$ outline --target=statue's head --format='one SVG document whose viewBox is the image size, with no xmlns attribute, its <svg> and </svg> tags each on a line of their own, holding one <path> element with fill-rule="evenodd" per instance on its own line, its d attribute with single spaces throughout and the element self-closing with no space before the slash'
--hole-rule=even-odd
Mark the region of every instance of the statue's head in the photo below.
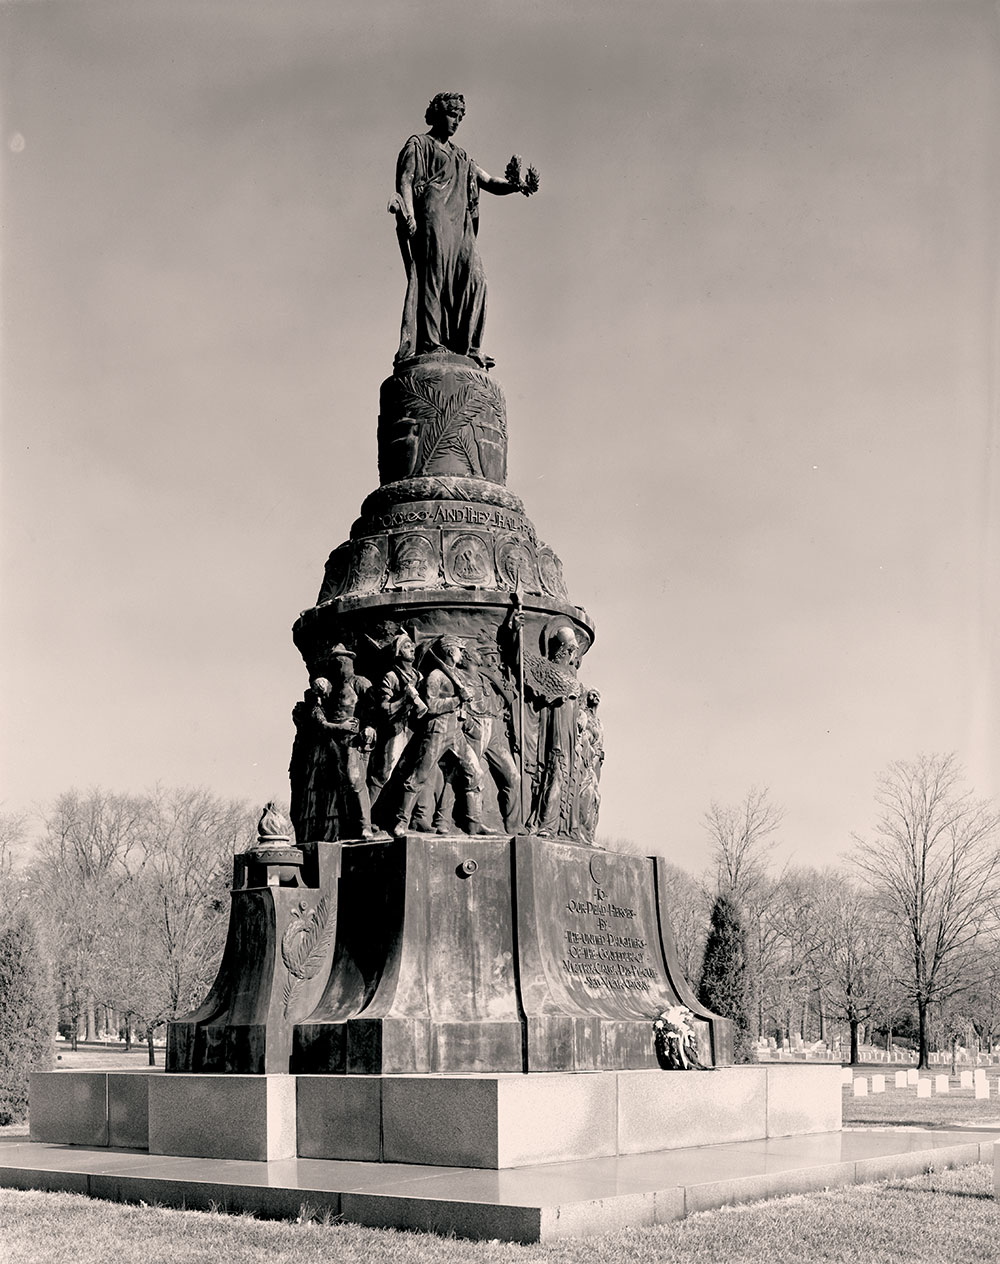
<svg viewBox="0 0 1000 1264">
<path fill-rule="evenodd" d="M 429 126 L 433 126 L 448 117 L 456 119 L 455 128 L 465 115 L 465 103 L 463 94 L 451 92 L 443 92 L 434 96 L 428 105 L 425 115 L 425 121 Z"/>
<path fill-rule="evenodd" d="M 475 647 L 478 662 L 484 665 L 489 669 L 496 671 L 501 669 L 501 657 L 499 649 L 495 641 L 485 640 L 477 643 Z"/>
<path fill-rule="evenodd" d="M 315 695 L 321 698 L 325 698 L 331 693 L 332 687 L 331 683 L 326 677 L 314 677 L 311 682 L 311 688 Z"/>
<path fill-rule="evenodd" d="M 462 648 L 461 666 L 477 667 L 481 665 L 482 661 L 480 654 L 475 646 L 467 643 Z"/>
<path fill-rule="evenodd" d="M 586 704 L 589 709 L 596 710 L 600 703 L 601 695 L 597 689 L 589 689 L 586 695 Z"/>
<path fill-rule="evenodd" d="M 396 637 L 393 643 L 393 651 L 395 660 L 412 663 L 415 658 L 416 648 L 414 643 L 407 633 L 403 632 Z"/>
<path fill-rule="evenodd" d="M 457 639 L 448 637 L 442 637 L 437 641 L 436 652 L 438 657 L 444 662 L 450 665 L 457 665 L 462 655 L 463 649 L 462 642 Z"/>
<path fill-rule="evenodd" d="M 342 679 L 349 680 L 353 673 L 355 655 L 340 642 L 330 650 L 329 664 L 336 669 Z"/>
<path fill-rule="evenodd" d="M 574 630 L 566 624 L 559 627 L 549 642 L 549 656 L 551 660 L 560 663 L 573 663 L 577 662 L 579 646 Z"/>
</svg>

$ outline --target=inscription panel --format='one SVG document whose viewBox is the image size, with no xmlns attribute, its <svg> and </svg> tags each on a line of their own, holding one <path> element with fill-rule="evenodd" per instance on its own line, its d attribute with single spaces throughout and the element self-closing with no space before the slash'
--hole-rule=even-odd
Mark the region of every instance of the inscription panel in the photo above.
<svg viewBox="0 0 1000 1264">
<path fill-rule="evenodd" d="M 589 853 L 581 847 L 545 842 L 534 847 L 532 857 L 539 957 L 551 998 L 561 997 L 576 1011 L 607 1017 L 648 1018 L 678 1001 L 669 983 L 659 937 L 652 862 L 645 858 L 602 852 L 599 866 L 591 866 Z"/>
<path fill-rule="evenodd" d="M 439 501 L 414 501 L 382 513 L 370 514 L 364 521 L 362 530 L 375 532 L 411 527 L 468 526 L 519 533 L 534 544 L 535 534 L 533 525 L 527 517 L 504 507 L 484 504 Z"/>
</svg>

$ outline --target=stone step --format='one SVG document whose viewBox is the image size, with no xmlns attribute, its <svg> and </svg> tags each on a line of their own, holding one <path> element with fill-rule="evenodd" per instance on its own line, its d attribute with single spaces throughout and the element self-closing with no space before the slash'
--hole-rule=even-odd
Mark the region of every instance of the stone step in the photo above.
<svg viewBox="0 0 1000 1264">
<path fill-rule="evenodd" d="M 605 1233 L 616 1228 L 669 1222 L 694 1212 L 764 1198 L 918 1174 L 933 1169 L 992 1160 L 997 1132 L 858 1130 L 532 1166 L 509 1171 L 308 1159 L 245 1161 L 171 1157 L 124 1150 L 72 1148 L 14 1138 L 0 1139 L 0 1186 L 76 1192 L 98 1198 L 293 1219 L 304 1208 L 366 1226 L 420 1230 L 471 1238 L 532 1242 Z"/>
</svg>

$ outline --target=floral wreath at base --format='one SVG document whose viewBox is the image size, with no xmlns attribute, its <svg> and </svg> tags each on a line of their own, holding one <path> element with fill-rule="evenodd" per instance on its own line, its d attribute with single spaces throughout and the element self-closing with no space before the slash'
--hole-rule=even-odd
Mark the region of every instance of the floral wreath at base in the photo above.
<svg viewBox="0 0 1000 1264">
<path fill-rule="evenodd" d="M 707 1070 L 698 1057 L 696 1034 L 693 1024 L 694 1016 L 688 1008 L 682 1005 L 675 1005 L 663 1011 L 653 1022 L 654 1035 L 657 1058 L 662 1069 L 693 1070 Z"/>
</svg>

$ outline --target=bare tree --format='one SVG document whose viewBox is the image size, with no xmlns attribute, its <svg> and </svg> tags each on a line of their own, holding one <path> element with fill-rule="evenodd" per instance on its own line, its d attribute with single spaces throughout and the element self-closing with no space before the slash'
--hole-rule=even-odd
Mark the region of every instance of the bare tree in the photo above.
<svg viewBox="0 0 1000 1264">
<path fill-rule="evenodd" d="M 46 934 L 56 971 L 62 1018 L 71 1024 L 74 1049 L 80 1036 L 94 1035 L 94 972 L 111 914 L 129 880 L 129 858 L 139 842 L 143 806 L 138 796 L 113 794 L 96 788 L 85 794 L 72 790 L 61 795 L 43 817 L 43 829 L 30 870 L 35 889 L 43 893 L 47 915 Z"/>
<path fill-rule="evenodd" d="M 24 848 L 28 834 L 28 820 L 23 814 L 10 812 L 0 812 L 0 925 L 11 921 L 22 893 L 22 885 L 14 868 L 18 853 Z"/>
<path fill-rule="evenodd" d="M 788 937 L 788 927 L 793 915 L 789 908 L 789 895 L 785 874 L 772 877 L 762 872 L 747 895 L 742 911 L 747 943 L 749 989 L 752 1005 L 752 1026 L 758 1038 L 772 1027 L 790 1036 L 789 1001 L 794 988 L 796 970 Z"/>
<path fill-rule="evenodd" d="M 977 955 L 975 974 L 965 1004 L 971 1030 L 980 1049 L 991 1053 L 1000 1035 L 1000 939 L 995 932 L 984 937 Z"/>
<path fill-rule="evenodd" d="M 770 801 L 768 788 L 752 786 L 738 804 L 726 805 L 713 801 L 703 821 L 710 837 L 718 891 L 745 908 L 767 877 L 769 857 L 774 845 L 773 836 L 783 820 L 783 810 Z"/>
<path fill-rule="evenodd" d="M 45 897 L 46 930 L 58 971 L 63 1017 L 72 1023 L 73 1039 L 92 1027 L 95 1004 L 108 1005 L 146 1030 L 152 1060 L 152 1034 L 155 1028 L 200 1000 L 218 963 L 228 915 L 228 890 L 234 850 L 252 841 L 255 815 L 247 804 L 224 802 L 202 789 L 157 789 L 145 795 L 115 795 L 102 790 L 64 793 L 45 817 L 45 832 L 36 851 L 32 878 Z"/>
<path fill-rule="evenodd" d="M 898 953 L 886 929 L 880 902 L 867 887 L 862 887 L 840 871 L 828 870 L 815 873 L 808 899 L 801 906 L 800 919 L 803 930 L 803 942 L 828 1015 L 847 1023 L 850 1031 L 850 1062 L 859 1063 L 859 1030 L 885 1010 L 892 990 L 894 967 L 898 965 Z"/>
<path fill-rule="evenodd" d="M 158 789 L 143 798 L 142 817 L 134 848 L 130 852 L 129 875 L 110 921 L 106 921 L 95 960 L 94 989 L 100 1000 L 137 1021 L 145 1030 L 151 1066 L 154 1061 L 153 1033 L 160 1025 L 195 1006 L 207 991 L 221 958 L 228 921 L 232 855 L 252 843 L 259 811 L 242 802 L 220 800 L 203 788 Z"/>
<path fill-rule="evenodd" d="M 953 755 L 933 755 L 892 763 L 878 783 L 876 799 L 880 812 L 871 839 L 856 839 L 855 861 L 869 879 L 885 913 L 905 934 L 908 960 L 906 984 L 918 1016 L 919 1067 L 929 1066 L 929 1010 L 970 987 L 977 941 L 984 930 L 995 921 L 1000 874 L 997 840 L 1000 818 L 994 806 L 977 800 L 961 789 L 962 773 Z"/>
<path fill-rule="evenodd" d="M 785 872 L 764 887 L 765 899 L 756 901 L 755 920 L 758 927 L 758 955 L 761 962 L 760 995 L 761 1014 L 769 1014 L 790 1040 L 795 1028 L 806 1038 L 809 1018 L 819 988 L 813 960 L 818 927 L 812 913 L 816 900 L 816 870 L 799 869 Z"/>
<path fill-rule="evenodd" d="M 74 789 L 60 795 L 49 812 L 44 815 L 44 834 L 36 851 L 39 860 L 64 872 L 77 874 L 83 880 L 106 875 L 119 875 L 126 871 L 130 854 L 138 844 L 144 808 L 142 796 L 114 794 L 95 787 L 85 795 Z"/>
<path fill-rule="evenodd" d="M 660 870 L 663 880 L 662 894 L 669 913 L 680 963 L 686 979 L 692 986 L 696 986 L 702 970 L 712 899 L 704 884 L 679 867 L 669 862 L 664 862 Z"/>
<path fill-rule="evenodd" d="M 703 820 L 711 843 L 711 863 L 714 870 L 716 891 L 732 900 L 736 906 L 746 935 L 747 963 L 747 981 L 752 1028 L 757 1036 L 761 1035 L 773 1001 L 774 966 L 781 933 L 774 916 L 775 883 L 782 880 L 772 878 L 769 868 L 775 833 L 783 820 L 783 810 L 771 801 L 767 787 L 752 786 L 737 804 L 722 804 L 714 800 Z"/>
</svg>

